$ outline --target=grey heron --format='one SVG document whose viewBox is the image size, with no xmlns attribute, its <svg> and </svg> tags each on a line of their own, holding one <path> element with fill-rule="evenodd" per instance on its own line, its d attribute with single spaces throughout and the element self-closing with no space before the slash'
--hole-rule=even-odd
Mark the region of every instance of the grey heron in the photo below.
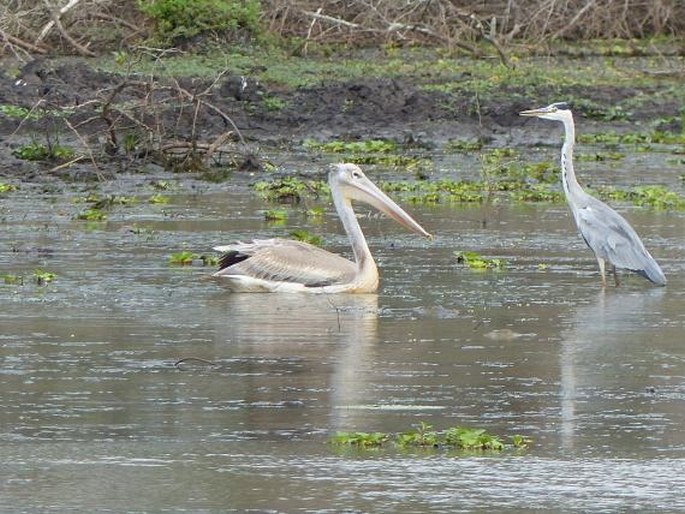
<svg viewBox="0 0 685 514">
<path fill-rule="evenodd" d="M 575 140 L 574 116 L 566 103 L 555 103 L 546 107 L 522 111 L 520 115 L 562 122 L 565 130 L 564 142 L 561 151 L 561 170 L 563 190 L 578 231 L 597 259 L 603 285 L 606 285 L 605 266 L 609 263 L 617 286 L 619 283 L 616 268 L 627 269 L 644 277 L 656 285 L 663 286 L 667 281 L 659 265 L 646 249 L 638 235 L 629 223 L 618 213 L 606 204 L 585 192 L 576 179 L 573 164 L 573 151 Z"/>
<path fill-rule="evenodd" d="M 369 204 L 392 218 L 409 230 L 430 238 L 430 234 L 371 181 L 358 166 L 348 163 L 332 165 L 328 179 L 335 207 L 352 246 L 354 262 L 304 242 L 279 238 L 256 240 L 213 248 L 223 254 L 219 261 L 219 270 L 212 276 L 225 280 L 229 288 L 237 292 L 371 293 L 377 291 L 379 280 L 377 267 L 352 207 L 352 199 Z"/>
</svg>

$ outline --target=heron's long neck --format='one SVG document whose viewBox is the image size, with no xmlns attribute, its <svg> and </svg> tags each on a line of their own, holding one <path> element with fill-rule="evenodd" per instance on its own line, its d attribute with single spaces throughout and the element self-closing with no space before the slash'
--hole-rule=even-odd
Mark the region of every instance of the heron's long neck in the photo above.
<svg viewBox="0 0 685 514">
<path fill-rule="evenodd" d="M 575 140 L 575 131 L 573 119 L 569 118 L 564 120 L 565 138 L 561 152 L 562 184 L 568 201 L 571 197 L 584 193 L 576 178 L 573 165 L 573 152 Z"/>
<path fill-rule="evenodd" d="M 333 196 L 336 208 L 346 233 L 347 233 L 360 274 L 377 268 L 373 258 L 351 204 L 350 200 L 344 199 L 334 193 Z"/>
</svg>

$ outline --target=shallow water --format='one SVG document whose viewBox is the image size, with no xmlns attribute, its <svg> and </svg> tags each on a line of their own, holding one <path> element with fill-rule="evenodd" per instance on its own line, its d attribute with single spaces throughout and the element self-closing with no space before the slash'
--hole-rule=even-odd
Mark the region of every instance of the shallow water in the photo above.
<svg viewBox="0 0 685 514">
<path fill-rule="evenodd" d="M 210 254 L 212 245 L 248 237 L 282 235 L 298 227 L 323 235 L 328 249 L 347 254 L 346 240 L 330 208 L 320 222 L 296 213 L 281 227 L 262 222 L 264 204 L 243 189 L 218 191 L 200 183 L 180 180 L 167 205 L 149 205 L 150 177 L 129 177 L 107 186 L 118 194 L 138 194 L 139 204 L 114 208 L 107 223 L 73 221 L 82 193 L 46 194 L 26 188 L 2 199 L 1 273 L 25 275 L 25 284 L 0 284 L 1 353 L 0 512 L 228 512 L 232 511 L 391 512 L 527 512 L 534 508 L 575 512 L 685 510 L 685 383 L 683 245 L 685 215 L 620 206 L 670 278 L 667 288 L 654 288 L 637 276 L 625 276 L 621 286 L 601 289 L 594 259 L 576 235 L 564 205 L 407 207 L 437 237 L 432 243 L 408 234 L 388 220 L 368 215 L 361 221 L 381 270 L 382 284 L 378 295 L 320 297 L 232 294 L 206 277 L 211 270 L 198 265 L 182 268 L 167 265 L 168 255 L 181 249 Z M 528 451 L 487 455 L 434 451 L 356 451 L 335 449 L 325 443 L 336 430 L 402 431 L 423 420 L 440 429 L 455 425 L 476 426 L 506 437 L 519 433 L 534 439 Z M 470 250 L 508 261 L 504 272 L 474 272 L 456 264 L 453 251 Z M 36 267 L 57 273 L 54 282 L 38 287 L 29 276 Z M 673 188 L 675 173 L 658 177 Z M 630 175 L 616 175 L 608 181 L 634 180 Z"/>
</svg>

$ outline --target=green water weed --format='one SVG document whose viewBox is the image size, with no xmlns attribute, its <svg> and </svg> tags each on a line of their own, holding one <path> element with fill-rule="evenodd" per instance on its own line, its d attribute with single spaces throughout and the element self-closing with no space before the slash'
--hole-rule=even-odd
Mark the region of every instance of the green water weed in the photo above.
<svg viewBox="0 0 685 514">
<path fill-rule="evenodd" d="M 457 263 L 465 265 L 469 268 L 478 271 L 491 270 L 502 271 L 506 266 L 506 262 L 500 259 L 492 259 L 486 258 L 473 251 L 455 251 L 454 253 Z"/>
<path fill-rule="evenodd" d="M 52 272 L 46 271 L 42 269 L 35 269 L 32 273 L 33 280 L 37 285 L 42 286 L 52 282 L 56 278 L 56 274 Z"/>
<path fill-rule="evenodd" d="M 173 253 L 168 257 L 168 262 L 170 265 L 181 266 L 190 266 L 197 257 L 197 255 L 192 252 L 185 250 Z"/>
</svg>

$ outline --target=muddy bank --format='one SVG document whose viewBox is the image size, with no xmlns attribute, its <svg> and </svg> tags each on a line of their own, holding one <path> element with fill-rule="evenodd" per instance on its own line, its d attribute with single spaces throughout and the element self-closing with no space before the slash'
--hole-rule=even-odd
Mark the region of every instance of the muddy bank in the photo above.
<svg viewBox="0 0 685 514">
<path fill-rule="evenodd" d="M 96 70 L 93 61 L 81 59 L 58 60 L 38 59 L 23 66 L 16 77 L 0 72 L 0 105 L 5 107 L 0 119 L 0 177 L 26 182 L 38 182 L 56 177 L 79 181 L 108 178 L 123 172 L 136 173 L 157 168 L 190 172 L 214 166 L 259 172 L 263 155 L 273 149 L 281 151 L 299 147 L 304 139 L 353 141 L 379 137 L 425 148 L 439 148 L 449 140 L 479 140 L 494 147 L 559 143 L 559 131 L 545 130 L 518 117 L 519 110 L 571 97 L 590 97 L 594 103 L 610 107 L 636 96 L 647 98 L 631 109 L 630 118 L 617 120 L 583 120 L 583 130 L 622 131 L 656 119 L 665 119 L 679 111 L 677 98 L 665 94 L 657 87 L 596 86 L 559 88 L 541 86 L 533 95 L 528 87 L 505 86 L 497 94 L 483 97 L 472 91 L 449 92 L 421 87 L 431 80 L 415 76 L 334 81 L 323 77 L 316 86 L 292 89 L 266 86 L 251 76 L 224 75 L 214 82 L 185 76 L 173 80 L 133 74 L 123 75 Z M 73 154 L 36 160 L 17 157 L 18 149 L 33 142 L 50 147 L 62 145 L 75 149 Z M 677 118 L 669 129 L 679 129 Z M 450 79 L 457 82 L 465 77 L 455 76 Z"/>
</svg>

